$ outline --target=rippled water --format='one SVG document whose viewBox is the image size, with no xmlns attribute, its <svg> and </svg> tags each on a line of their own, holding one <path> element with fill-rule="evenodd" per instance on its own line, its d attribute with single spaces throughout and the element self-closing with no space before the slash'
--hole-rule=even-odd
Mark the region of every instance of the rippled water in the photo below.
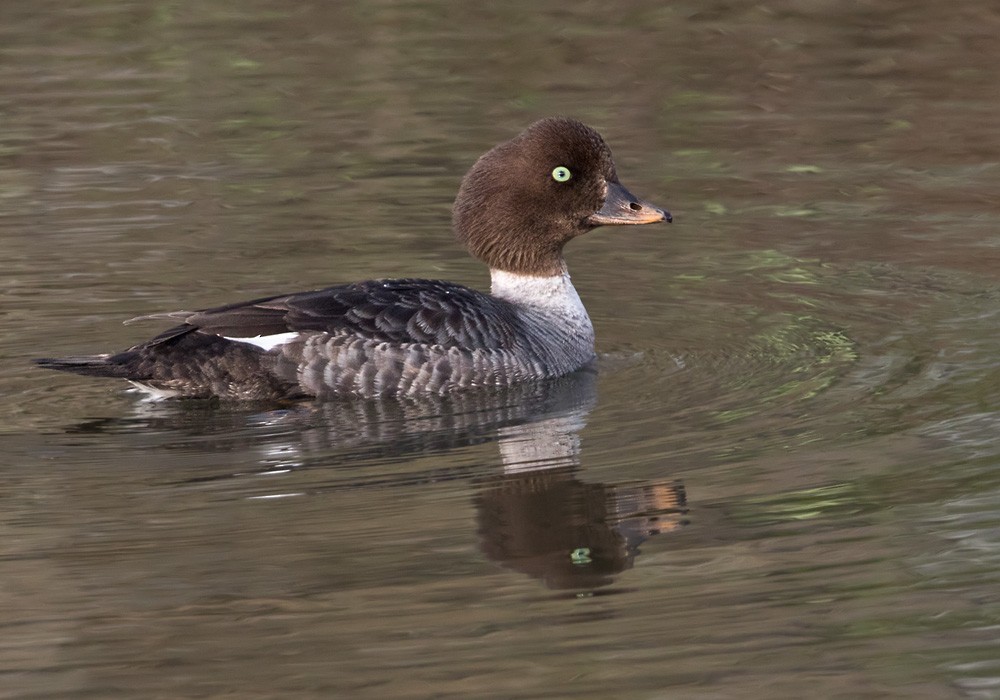
<svg viewBox="0 0 1000 700">
<path fill-rule="evenodd" d="M 685 697 L 1000 697 L 1000 368 L 998 353 L 1000 243 L 999 14 L 991 3 L 678 2 L 449 4 L 445 3 L 147 3 L 39 1 L 0 8 L 0 374 L 3 514 L 0 520 L 0 697 Z M 134 316 L 378 276 L 442 277 L 482 288 L 487 274 L 450 239 L 449 206 L 462 174 L 483 150 L 549 114 L 573 114 L 600 129 L 614 150 L 623 182 L 676 215 L 673 227 L 598 231 L 570 245 L 569 265 L 598 331 L 598 371 L 505 392 L 406 403 L 345 401 L 291 407 L 145 403 L 119 386 L 34 369 L 30 357 L 120 349 L 160 327 L 119 323 Z"/>
</svg>

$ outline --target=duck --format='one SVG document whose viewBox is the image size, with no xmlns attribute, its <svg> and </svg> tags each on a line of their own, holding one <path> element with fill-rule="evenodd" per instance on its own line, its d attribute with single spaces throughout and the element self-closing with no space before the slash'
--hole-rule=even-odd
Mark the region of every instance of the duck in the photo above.
<svg viewBox="0 0 1000 700">
<path fill-rule="evenodd" d="M 549 117 L 533 123 L 520 134 L 482 154 L 462 180 L 452 211 L 453 232 L 469 253 L 490 268 L 491 284 L 489 293 L 447 281 L 423 279 L 379 279 L 267 297 L 196 311 L 178 311 L 142 317 L 176 324 L 152 338 L 116 353 L 35 359 L 41 367 L 91 376 L 124 379 L 156 400 L 174 398 L 275 401 L 315 398 L 444 395 L 459 391 L 561 377 L 589 366 L 595 358 L 594 326 L 569 276 L 563 252 L 566 243 L 598 227 L 673 222 L 670 212 L 636 197 L 620 182 L 610 148 L 596 130 L 570 117 Z"/>
</svg>

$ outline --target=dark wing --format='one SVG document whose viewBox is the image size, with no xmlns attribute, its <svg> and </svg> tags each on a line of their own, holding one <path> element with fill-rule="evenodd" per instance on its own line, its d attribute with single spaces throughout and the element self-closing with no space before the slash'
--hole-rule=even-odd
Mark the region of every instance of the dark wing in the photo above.
<svg viewBox="0 0 1000 700">
<path fill-rule="evenodd" d="M 518 317 L 508 302 L 457 284 L 440 281 L 403 279 L 368 281 L 284 296 L 271 297 L 195 312 L 180 312 L 166 316 L 184 321 L 181 325 L 166 331 L 152 340 L 150 344 L 162 343 L 193 331 L 232 338 L 247 338 L 272 335 L 294 331 L 312 331 L 333 334 L 353 334 L 380 342 L 437 344 L 442 346 L 486 349 L 512 346 L 520 333 Z"/>
</svg>

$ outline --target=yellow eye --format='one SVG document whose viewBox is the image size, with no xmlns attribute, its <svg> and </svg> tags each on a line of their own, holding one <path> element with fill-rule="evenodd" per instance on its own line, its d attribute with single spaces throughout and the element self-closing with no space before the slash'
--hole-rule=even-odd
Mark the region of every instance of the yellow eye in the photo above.
<svg viewBox="0 0 1000 700">
<path fill-rule="evenodd" d="M 572 175 L 571 171 L 566 166 L 558 166 L 552 170 L 551 174 L 554 180 L 561 183 L 566 182 L 571 179 Z"/>
</svg>

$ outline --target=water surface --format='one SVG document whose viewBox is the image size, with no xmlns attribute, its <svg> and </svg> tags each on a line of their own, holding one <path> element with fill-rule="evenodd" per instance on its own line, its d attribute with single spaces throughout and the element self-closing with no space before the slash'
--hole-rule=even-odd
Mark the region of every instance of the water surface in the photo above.
<svg viewBox="0 0 1000 700">
<path fill-rule="evenodd" d="M 511 3 L 489 8 L 429 2 L 301 5 L 45 0 L 0 9 L 0 372 L 3 508 L 0 568 L 0 688 L 2 697 L 624 697 L 869 697 L 1000 697 L 1000 441 L 999 317 L 1000 15 L 991 4 L 736 2 Z M 144 403 L 120 386 L 34 369 L 30 357 L 119 349 L 161 329 L 122 319 L 371 277 L 425 276 L 485 287 L 487 273 L 450 238 L 450 204 L 464 170 L 488 147 L 547 114 L 571 114 L 600 129 L 614 150 L 623 182 L 676 215 L 674 226 L 597 231 L 569 246 L 570 270 L 597 327 L 597 372 L 486 395 L 404 403 L 348 401 L 290 407 Z"/>
</svg>

